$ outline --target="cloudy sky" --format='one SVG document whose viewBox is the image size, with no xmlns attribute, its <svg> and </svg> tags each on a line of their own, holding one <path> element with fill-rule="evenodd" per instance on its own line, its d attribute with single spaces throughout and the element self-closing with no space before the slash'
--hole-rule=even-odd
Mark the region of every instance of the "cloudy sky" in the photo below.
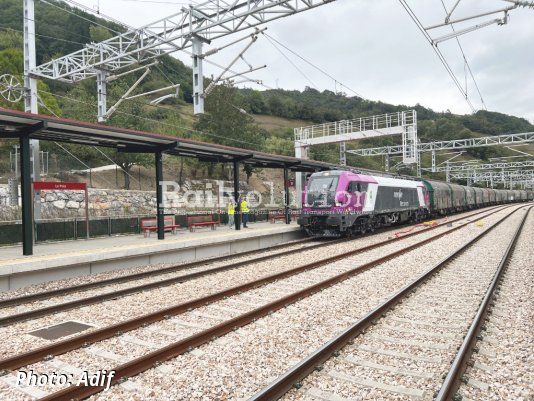
<svg viewBox="0 0 534 401">
<path fill-rule="evenodd" d="M 299 59 L 282 47 L 261 36 L 244 57 L 253 66 L 268 65 L 267 69 L 251 73 L 250 77 L 261 80 L 268 87 L 301 90 L 308 86 L 323 90 L 341 90 L 351 96 L 356 93 L 368 99 L 397 104 L 413 105 L 419 103 L 438 111 L 450 110 L 455 113 L 470 113 L 471 109 L 429 44 L 398 0 L 338 0 L 315 9 L 269 23 L 267 33 L 278 41 L 330 75 L 334 80 Z M 524 117 L 534 123 L 534 9 L 518 8 L 510 12 L 508 25 L 500 26 L 494 24 L 459 37 L 468 62 L 488 110 Z M 89 7 L 100 8 L 100 12 L 132 26 L 138 27 L 178 12 L 189 1 L 169 0 L 76 0 Z M 424 26 L 434 25 L 443 22 L 445 14 L 441 0 L 406 0 Z M 451 19 L 452 20 L 509 7 L 511 3 L 503 0 L 461 0 Z M 439 48 L 465 90 L 466 83 L 465 64 L 455 39 L 440 43 Z M 214 62 L 225 65 L 239 53 L 245 41 L 209 58 Z M 467 74 L 467 93 L 476 110 L 484 107 L 471 77 Z M 502 17 L 501 13 L 454 25 L 459 30 Z M 218 47 L 245 34 L 241 33 L 232 38 L 223 38 L 213 43 L 211 47 Z M 433 38 L 452 32 L 450 26 L 432 31 Z M 222 70 L 206 64 L 205 75 L 218 75 Z M 183 53 L 173 54 L 190 66 L 190 57 Z M 442 0 L 449 11 L 457 0 Z M 245 63 L 235 65 L 234 70 L 242 71 L 248 68 Z M 265 88 L 248 83 L 248 87 Z"/>
</svg>

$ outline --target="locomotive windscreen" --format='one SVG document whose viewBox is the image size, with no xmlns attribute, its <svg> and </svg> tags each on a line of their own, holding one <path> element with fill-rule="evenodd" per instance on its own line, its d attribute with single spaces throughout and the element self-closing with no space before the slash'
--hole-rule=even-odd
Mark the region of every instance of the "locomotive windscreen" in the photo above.
<svg viewBox="0 0 534 401">
<path fill-rule="evenodd" d="M 323 207 L 334 206 L 335 198 L 335 194 L 339 178 L 338 176 L 320 176 L 311 178 L 308 187 L 308 191 L 306 201 L 308 207 Z"/>
</svg>

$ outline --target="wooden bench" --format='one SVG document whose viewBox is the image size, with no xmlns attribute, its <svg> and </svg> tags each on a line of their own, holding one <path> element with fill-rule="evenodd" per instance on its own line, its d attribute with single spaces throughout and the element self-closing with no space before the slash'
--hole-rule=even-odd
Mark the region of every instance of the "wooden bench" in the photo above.
<svg viewBox="0 0 534 401">
<path fill-rule="evenodd" d="M 190 233 L 194 231 L 196 227 L 199 227 L 210 226 L 212 230 L 215 230 L 217 225 L 220 223 L 216 221 L 213 221 L 213 216 L 211 215 L 201 215 L 199 216 L 188 216 L 187 219 L 187 226 L 189 227 Z"/>
<path fill-rule="evenodd" d="M 277 220 L 281 220 L 285 221 L 285 216 L 284 212 L 276 211 L 272 212 L 269 212 L 268 217 L 269 222 L 272 224 L 274 224 Z"/>
<path fill-rule="evenodd" d="M 268 215 L 268 219 L 271 224 L 273 224 L 278 220 L 286 221 L 285 220 L 285 213 L 282 209 L 281 211 L 270 211 Z M 289 216 L 293 218 L 294 218 L 298 215 L 297 211 L 293 210 L 289 210 Z"/>
<path fill-rule="evenodd" d="M 157 218 L 152 218 L 150 219 L 141 219 L 140 224 L 140 229 L 144 234 L 145 237 L 148 237 L 152 231 L 157 231 Z M 174 234 L 176 234 L 176 229 L 182 226 L 175 224 L 174 217 L 172 216 L 164 216 L 164 230 L 170 230 Z"/>
</svg>

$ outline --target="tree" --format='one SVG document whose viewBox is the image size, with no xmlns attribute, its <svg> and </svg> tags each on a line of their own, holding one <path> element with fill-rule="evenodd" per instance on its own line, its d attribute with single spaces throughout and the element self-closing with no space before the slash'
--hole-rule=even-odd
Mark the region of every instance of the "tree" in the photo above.
<svg viewBox="0 0 534 401">
<path fill-rule="evenodd" d="M 238 93 L 236 88 L 229 84 L 224 84 L 216 87 L 207 99 L 205 107 L 206 113 L 201 116 L 195 125 L 195 129 L 206 133 L 203 139 L 225 145 L 250 149 L 262 149 L 265 138 L 265 131 L 259 129 L 250 115 L 244 111 L 243 97 L 236 96 Z M 251 166 L 245 165 L 244 170 L 247 175 L 247 183 L 253 171 Z"/>
<path fill-rule="evenodd" d="M 256 170 L 252 165 L 248 164 L 244 164 L 243 169 L 245 173 L 247 178 L 246 179 L 247 185 L 249 182 L 250 178 L 255 170 Z"/>
<path fill-rule="evenodd" d="M 143 113 L 143 103 L 138 100 L 124 101 L 120 107 L 108 120 L 108 124 L 114 126 L 142 131 L 147 130 L 145 121 L 141 117 Z M 154 157 L 152 154 L 119 152 L 114 150 L 112 151 L 107 150 L 106 152 L 115 163 L 122 169 L 125 183 L 125 189 L 130 189 L 131 168 L 136 165 L 148 167 L 154 164 Z M 113 103 L 117 101 L 127 90 L 127 86 L 123 82 L 107 88 L 110 95 L 109 101 Z"/>
<path fill-rule="evenodd" d="M 269 153 L 277 154 L 282 155 L 293 156 L 294 152 L 294 142 L 290 139 L 282 138 L 274 136 L 269 136 L 265 142 L 265 151 Z"/>
<path fill-rule="evenodd" d="M 201 115 L 198 121 L 195 125 L 195 129 L 205 132 L 203 139 L 225 145 L 243 148 L 254 149 L 260 149 L 264 140 L 262 133 L 254 122 L 253 118 L 243 110 L 243 105 L 237 98 L 237 89 L 230 85 L 218 85 L 207 98 L 205 108 L 206 114 Z"/>
<path fill-rule="evenodd" d="M 23 49 L 23 38 L 20 33 L 15 31 L 8 30 L 6 31 L 0 31 L 0 50 L 11 49 Z"/>
<path fill-rule="evenodd" d="M 101 26 L 92 25 L 89 27 L 89 31 L 91 39 L 95 42 L 100 42 L 104 41 L 113 37 L 113 34 L 107 29 Z"/>
<path fill-rule="evenodd" d="M 247 110 L 254 114 L 266 114 L 268 111 L 268 107 L 263 96 L 259 91 L 251 90 L 244 90 L 245 97 L 245 101 L 247 104 Z"/>
</svg>

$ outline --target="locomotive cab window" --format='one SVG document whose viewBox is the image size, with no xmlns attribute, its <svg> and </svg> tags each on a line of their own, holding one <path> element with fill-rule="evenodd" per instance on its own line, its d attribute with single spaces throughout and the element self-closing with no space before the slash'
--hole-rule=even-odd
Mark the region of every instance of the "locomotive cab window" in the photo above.
<svg viewBox="0 0 534 401">
<path fill-rule="evenodd" d="M 308 191 L 313 192 L 323 192 L 321 191 L 331 192 L 335 191 L 337 186 L 338 178 L 337 176 L 332 176 L 328 177 L 315 177 L 311 178 Z"/>
<path fill-rule="evenodd" d="M 350 182 L 348 186 L 347 192 L 351 193 L 362 192 L 366 192 L 368 187 L 368 184 L 366 183 L 357 182 L 353 181 L 355 182 Z"/>
</svg>

